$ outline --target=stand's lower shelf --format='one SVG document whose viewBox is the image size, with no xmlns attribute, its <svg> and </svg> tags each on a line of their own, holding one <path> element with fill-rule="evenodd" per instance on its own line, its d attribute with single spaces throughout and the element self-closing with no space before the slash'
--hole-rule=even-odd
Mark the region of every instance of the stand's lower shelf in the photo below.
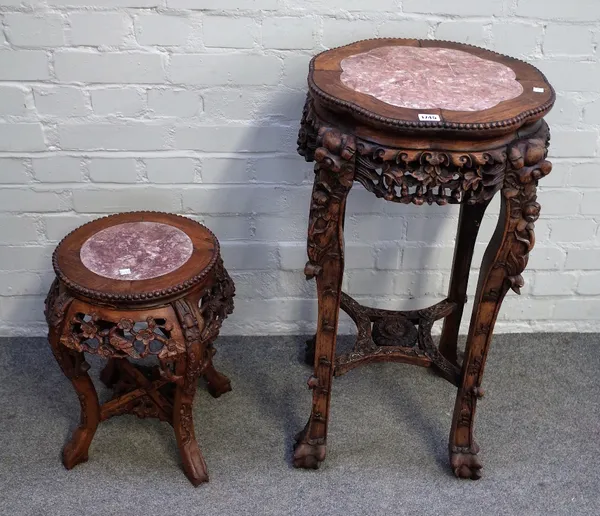
<svg viewBox="0 0 600 516">
<path fill-rule="evenodd" d="M 340 307 L 350 316 L 357 326 L 357 338 L 353 349 L 348 353 L 338 355 L 335 360 L 334 375 L 340 376 L 361 365 L 373 362 L 398 362 L 436 368 L 440 375 L 454 385 L 459 386 L 460 368 L 445 358 L 439 351 L 432 338 L 431 331 L 434 322 L 450 315 L 457 308 L 457 304 L 444 300 L 428 308 L 408 311 L 398 311 L 370 308 L 361 305 L 346 293 L 342 293 Z M 307 343 L 307 361 L 314 362 L 314 338 Z"/>
<path fill-rule="evenodd" d="M 110 360 L 101 373 L 100 378 L 107 387 L 113 389 L 113 395 L 112 399 L 101 405 L 101 422 L 116 415 L 127 414 L 133 414 L 140 418 L 155 418 L 173 425 L 173 411 L 175 392 L 174 384 L 164 377 L 160 372 L 159 366 L 152 367 L 135 364 L 124 358 Z"/>
</svg>

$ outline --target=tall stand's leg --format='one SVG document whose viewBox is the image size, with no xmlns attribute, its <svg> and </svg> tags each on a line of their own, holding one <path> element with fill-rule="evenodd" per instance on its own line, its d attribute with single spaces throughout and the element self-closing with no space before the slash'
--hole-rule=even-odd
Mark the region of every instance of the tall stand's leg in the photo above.
<svg viewBox="0 0 600 516">
<path fill-rule="evenodd" d="M 175 375 L 182 378 L 176 387 L 173 409 L 173 426 L 185 473 L 191 483 L 195 486 L 208 481 L 208 473 L 206 465 L 195 436 L 193 417 L 193 402 L 198 380 L 206 363 L 206 347 L 201 338 L 201 329 L 195 316 L 194 311 L 186 301 L 180 299 L 174 303 L 185 336 L 187 352 L 185 358 L 179 358 L 176 363 Z"/>
<path fill-rule="evenodd" d="M 94 386 L 87 372 L 89 365 L 85 360 L 84 354 L 64 347 L 60 342 L 60 335 L 56 328 L 50 327 L 49 340 L 53 353 L 63 372 L 71 381 L 80 401 L 81 411 L 80 424 L 75 430 L 70 440 L 63 449 L 63 464 L 67 469 L 71 469 L 78 464 L 88 460 L 88 451 L 100 420 L 100 411 L 98 397 Z"/>
<path fill-rule="evenodd" d="M 439 346 L 440 353 L 452 363 L 457 364 L 457 340 L 465 303 L 470 269 L 476 240 L 482 219 L 490 201 L 481 203 L 461 205 L 453 263 L 448 296 L 448 300 L 457 304 L 457 308 L 452 314 L 445 318 Z"/>
<path fill-rule="evenodd" d="M 321 128 L 317 140 L 318 148 L 314 151 L 316 176 L 312 196 L 308 236 L 308 249 L 309 261 L 304 269 L 308 280 L 316 276 L 318 297 L 318 316 L 314 363 L 314 374 L 307 383 L 313 391 L 313 406 L 310 418 L 303 431 L 297 437 L 293 461 L 295 467 L 318 468 L 320 462 L 325 459 L 327 429 L 331 388 L 334 369 L 334 362 L 344 263 L 343 256 L 343 223 L 346 199 L 354 178 L 354 159 L 356 146 L 354 139 L 327 128 Z"/>
<path fill-rule="evenodd" d="M 481 464 L 477 456 L 479 449 L 473 438 L 473 425 L 477 401 L 483 394 L 481 387 L 482 376 L 495 322 L 503 299 L 509 288 L 518 294 L 524 283 L 521 274 L 526 266 L 529 253 L 534 245 L 534 223 L 539 216 L 540 206 L 536 201 L 537 180 L 551 172 L 552 165 L 545 160 L 549 135 L 545 122 L 533 139 L 517 141 L 509 150 L 509 163 L 502 192 L 502 207 L 498 226 L 485 254 L 481 269 L 462 370 L 462 377 L 456 400 L 449 442 L 449 449 L 451 465 L 456 477 L 476 479 L 480 477 Z"/>
</svg>

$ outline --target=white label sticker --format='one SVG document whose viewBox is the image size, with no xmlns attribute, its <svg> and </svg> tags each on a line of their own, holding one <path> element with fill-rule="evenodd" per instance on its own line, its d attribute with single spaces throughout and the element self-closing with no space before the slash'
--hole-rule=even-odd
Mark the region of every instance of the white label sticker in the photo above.
<svg viewBox="0 0 600 516">
<path fill-rule="evenodd" d="M 533 87 L 533 92 L 538 93 L 544 93 L 546 89 L 538 87 Z"/>
<path fill-rule="evenodd" d="M 122 275 L 127 275 L 131 274 L 131 270 L 128 268 L 124 269 L 119 269 L 119 274 Z"/>
<path fill-rule="evenodd" d="M 420 121 L 440 121 L 440 116 L 435 114 L 418 114 L 418 117 Z"/>
</svg>

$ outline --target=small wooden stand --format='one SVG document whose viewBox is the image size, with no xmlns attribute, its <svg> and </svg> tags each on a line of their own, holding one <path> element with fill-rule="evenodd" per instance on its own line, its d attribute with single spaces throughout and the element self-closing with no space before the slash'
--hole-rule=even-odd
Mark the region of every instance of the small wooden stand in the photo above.
<svg viewBox="0 0 600 516">
<path fill-rule="evenodd" d="M 57 248 L 53 256 L 53 264 L 57 277 L 46 300 L 46 315 L 49 326 L 49 341 L 55 357 L 64 373 L 71 381 L 81 403 L 81 422 L 63 451 L 63 462 L 67 470 L 88 459 L 88 450 L 99 422 L 119 414 L 134 414 L 141 418 L 154 417 L 173 425 L 186 476 L 195 487 L 208 480 L 208 472 L 194 433 L 192 406 L 198 380 L 202 376 L 206 379 L 210 393 L 216 398 L 231 389 L 229 380 L 215 369 L 212 363 L 214 352 L 213 344 L 223 321 L 233 310 L 234 285 L 222 263 L 217 239 L 207 228 L 186 218 L 160 213 L 139 212 L 114 215 L 88 223 L 68 235 Z M 119 228 L 138 227 L 139 223 L 150 223 L 152 228 L 168 226 L 180 230 L 180 234 L 189 239 L 190 255 L 184 263 L 169 273 L 138 280 L 125 280 L 102 276 L 88 269 L 82 260 L 82 246 L 100 232 L 108 228 L 117 229 L 118 240 L 114 245 L 122 244 L 123 236 L 118 234 Z M 113 399 L 100 405 L 95 388 L 87 372 L 90 366 L 85 360 L 84 351 L 109 359 L 101 374 L 102 382 L 114 391 Z M 159 365 L 144 368 L 128 360 L 156 356 Z M 177 258 L 178 249 L 162 249 L 163 256 L 156 256 L 159 271 L 168 252 Z M 145 251 L 135 247 L 135 235 L 129 235 L 133 255 Z M 103 249 L 101 239 L 95 251 L 110 253 L 112 249 Z M 161 245 L 159 235 L 149 246 Z"/>
</svg>

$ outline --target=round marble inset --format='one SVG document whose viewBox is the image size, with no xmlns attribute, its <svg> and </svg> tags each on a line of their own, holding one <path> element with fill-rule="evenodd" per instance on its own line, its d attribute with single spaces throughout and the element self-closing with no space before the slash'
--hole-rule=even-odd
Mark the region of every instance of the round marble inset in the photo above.
<svg viewBox="0 0 600 516">
<path fill-rule="evenodd" d="M 522 85 L 517 81 L 515 72 L 507 66 L 459 50 L 430 47 L 386 46 L 345 58 L 341 63 L 342 70 L 341 81 L 345 86 L 356 91 L 370 95 L 381 101 L 394 106 L 412 109 L 441 109 L 461 111 L 479 111 L 491 108 L 502 102 L 520 96 L 524 91 Z"/>
<path fill-rule="evenodd" d="M 89 238 L 83 245 L 80 252 L 81 261 L 87 269 L 103 277 L 118 280 L 145 280 L 155 278 L 177 270 L 191 257 L 193 250 L 193 243 L 186 233 L 170 225 L 153 222 L 132 222 L 115 225 L 98 232 Z"/>
</svg>

